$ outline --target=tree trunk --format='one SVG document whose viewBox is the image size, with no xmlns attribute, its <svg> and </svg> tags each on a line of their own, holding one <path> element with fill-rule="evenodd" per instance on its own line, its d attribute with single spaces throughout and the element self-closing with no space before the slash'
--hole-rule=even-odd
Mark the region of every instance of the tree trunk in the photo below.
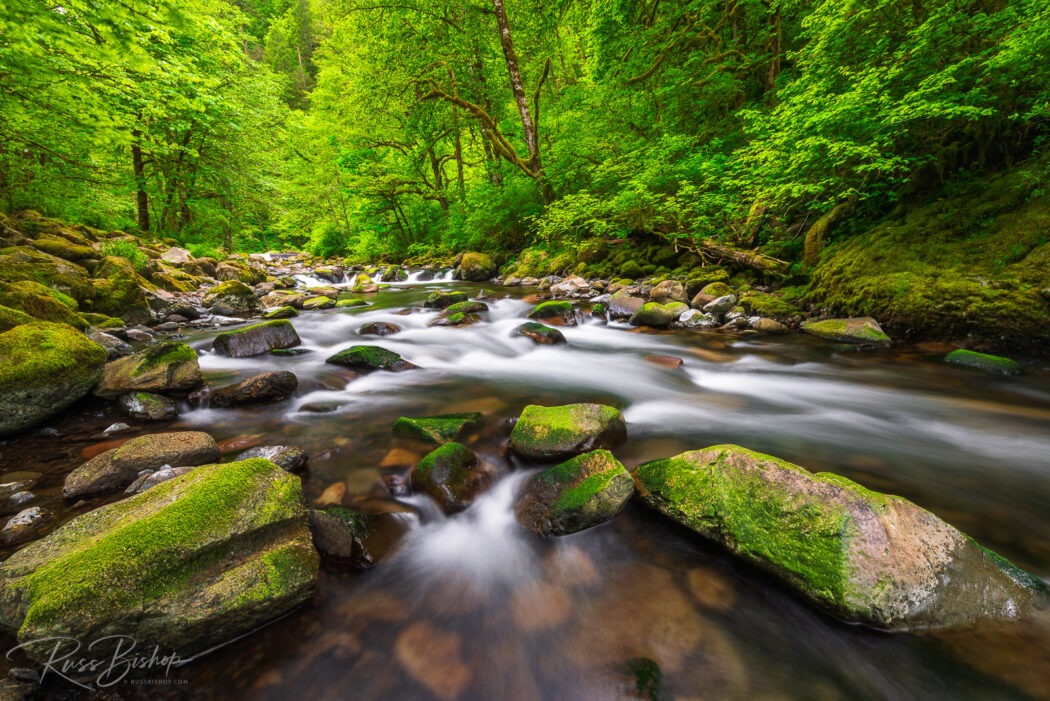
<svg viewBox="0 0 1050 701">
<path fill-rule="evenodd" d="M 528 102 L 520 72 L 519 65 L 512 39 L 503 0 L 492 0 L 499 31 L 501 44 L 515 102 L 518 110 L 529 155 L 530 165 L 536 167 L 539 162 L 539 146 L 536 128 L 529 110 Z"/>
<path fill-rule="evenodd" d="M 132 132 L 133 140 L 131 149 L 133 162 L 133 167 L 136 189 L 137 220 L 139 229 L 144 232 L 150 232 L 149 198 L 145 188 L 144 161 L 140 143 L 140 134 L 137 130 Z"/>
</svg>

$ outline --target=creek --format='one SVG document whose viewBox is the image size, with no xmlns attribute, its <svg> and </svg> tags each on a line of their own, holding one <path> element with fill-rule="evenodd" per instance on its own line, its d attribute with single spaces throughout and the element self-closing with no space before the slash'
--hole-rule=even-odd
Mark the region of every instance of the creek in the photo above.
<svg viewBox="0 0 1050 701">
<path fill-rule="evenodd" d="M 642 332 L 623 324 L 592 321 L 561 329 L 569 343 L 545 347 L 511 334 L 532 307 L 520 298 L 535 290 L 488 288 L 490 311 L 472 328 L 429 327 L 437 312 L 422 309 L 422 300 L 433 289 L 454 287 L 474 295 L 486 287 L 441 281 L 393 286 L 372 296 L 368 307 L 303 313 L 292 321 L 309 353 L 287 357 L 225 358 L 209 351 L 212 333 L 192 335 L 206 380 L 217 387 L 267 370 L 290 370 L 299 377 L 299 390 L 288 402 L 258 408 L 189 410 L 162 430 L 199 429 L 246 445 L 295 444 L 311 454 L 303 488 L 310 503 L 336 481 L 347 485 L 347 503 L 378 512 L 400 510 L 407 532 L 398 551 L 370 571 L 323 571 L 317 596 L 306 608 L 172 672 L 185 681 L 177 697 L 259 699 L 679 699 L 1028 698 L 1047 694 L 1048 618 L 949 634 L 886 634 L 837 622 L 797 598 L 777 582 L 660 516 L 634 504 L 608 524 L 564 538 L 543 540 L 518 527 L 511 510 L 517 487 L 533 466 L 507 459 L 505 445 L 513 420 L 526 404 L 607 403 L 624 410 L 630 441 L 616 453 L 626 466 L 720 443 L 736 443 L 820 471 L 841 473 L 867 487 L 909 498 L 1045 580 L 1050 569 L 1050 373 L 1043 367 L 1018 378 L 985 375 L 938 363 L 941 350 L 919 347 L 861 352 L 801 335 L 745 338 L 693 331 Z M 498 482 L 465 513 L 445 518 L 421 496 L 392 499 L 380 487 L 383 474 L 400 471 L 379 467 L 398 444 L 390 432 L 396 418 L 480 410 L 485 420 L 462 440 L 497 469 Z M 402 355 L 421 369 L 350 377 L 345 370 L 323 363 L 335 351 L 360 343 L 380 345 Z M 380 320 L 403 328 L 389 337 L 360 336 L 361 325 Z M 685 362 L 674 370 L 651 357 L 673 356 Z"/>
</svg>

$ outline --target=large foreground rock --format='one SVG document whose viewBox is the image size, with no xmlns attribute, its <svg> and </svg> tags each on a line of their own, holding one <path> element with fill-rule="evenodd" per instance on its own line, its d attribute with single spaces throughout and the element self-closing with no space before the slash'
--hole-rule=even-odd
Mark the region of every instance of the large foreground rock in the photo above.
<svg viewBox="0 0 1050 701">
<path fill-rule="evenodd" d="M 486 281 L 494 277 L 499 269 L 489 256 L 483 253 L 475 252 L 468 252 L 464 254 L 460 263 L 459 274 L 461 280 L 481 282 Z"/>
<path fill-rule="evenodd" d="M 1034 599 L 1046 597 L 1046 588 L 1035 578 L 977 544 L 955 528 L 903 498 L 870 491 L 841 476 L 827 473 L 813 474 L 796 465 L 732 445 L 722 445 L 643 464 L 633 474 L 642 501 L 772 573 L 841 620 L 864 623 L 880 629 L 899 630 L 968 625 L 985 618 L 1008 618 L 1020 615 Z"/>
<path fill-rule="evenodd" d="M 553 461 L 568 458 L 598 448 L 613 448 L 626 441 L 626 425 L 621 412 L 613 407 L 596 404 L 573 404 L 554 407 L 531 405 L 525 407 L 511 434 L 509 446 L 513 452 L 525 458 L 544 461 Z"/>
<path fill-rule="evenodd" d="M 340 565 L 358 569 L 370 568 L 387 557 L 395 551 L 407 529 L 406 523 L 395 514 L 368 514 L 351 510 L 336 504 L 321 510 L 311 510 L 309 516 L 314 543 L 329 564 Z"/>
<path fill-rule="evenodd" d="M 164 341 L 151 346 L 142 352 L 121 358 L 107 364 L 97 385 L 93 391 L 98 396 L 111 399 L 130 392 L 172 393 L 186 393 L 203 383 L 197 353 L 186 344 L 175 341 Z"/>
<path fill-rule="evenodd" d="M 213 347 L 217 353 L 230 357 L 250 357 L 264 354 L 276 349 L 283 349 L 299 346 L 301 341 L 293 325 L 286 318 L 259 323 L 239 330 L 219 334 L 214 338 Z"/>
<path fill-rule="evenodd" d="M 622 510 L 634 492 L 633 480 L 622 464 L 608 450 L 598 450 L 576 457 L 533 476 L 527 481 L 515 506 L 516 517 L 521 525 L 538 534 L 546 536 L 571 534 L 600 524 L 611 519 Z"/>
<path fill-rule="evenodd" d="M 447 514 L 465 510 L 480 492 L 487 488 L 491 481 L 491 471 L 468 447 L 456 442 L 450 442 L 441 446 L 425 456 L 411 472 L 411 484 L 414 490 L 426 493 L 436 500 Z"/>
<path fill-rule="evenodd" d="M 263 459 L 202 467 L 158 485 L 142 493 L 84 514 L 0 564 L 0 625 L 25 643 L 54 635 L 90 642 L 108 635 L 132 636 L 146 656 L 158 644 L 162 655 L 172 651 L 185 658 L 249 632 L 306 601 L 315 587 L 320 560 L 311 542 L 299 479 Z M 54 645 L 28 649 L 38 659 L 46 659 Z"/>
<path fill-rule="evenodd" d="M 220 452 L 216 442 L 208 433 L 194 431 L 144 435 L 130 440 L 117 448 L 101 453 L 67 475 L 63 489 L 63 496 L 68 499 L 98 495 L 124 488 L 134 482 L 142 470 L 155 470 L 164 466 L 178 467 L 197 466 L 219 461 Z"/>
<path fill-rule="evenodd" d="M 102 373 L 107 357 L 107 351 L 70 326 L 43 322 L 18 325 L 0 336 L 0 437 L 14 434 L 27 429 L 63 410 L 88 393 Z"/>
</svg>

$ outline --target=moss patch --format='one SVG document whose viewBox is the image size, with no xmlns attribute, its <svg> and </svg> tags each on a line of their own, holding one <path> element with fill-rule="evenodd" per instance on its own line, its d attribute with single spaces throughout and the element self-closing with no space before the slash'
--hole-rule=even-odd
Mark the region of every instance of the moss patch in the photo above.
<svg viewBox="0 0 1050 701">
<path fill-rule="evenodd" d="M 1020 365 L 1015 361 L 1008 358 L 961 349 L 957 349 L 945 356 L 944 361 L 949 363 L 988 372 L 1010 375 L 1016 375 L 1021 373 Z"/>
<path fill-rule="evenodd" d="M 66 324 L 82 329 L 88 326 L 86 320 L 76 312 L 77 304 L 72 298 L 37 282 L 29 281 L 0 284 L 0 305 L 19 310 L 39 320 Z"/>
<path fill-rule="evenodd" d="M 395 423 L 392 430 L 394 436 L 417 441 L 426 444 L 439 445 L 457 440 L 465 428 L 475 425 L 481 420 L 481 414 L 477 412 L 438 415 L 418 418 L 400 417 Z"/>
</svg>

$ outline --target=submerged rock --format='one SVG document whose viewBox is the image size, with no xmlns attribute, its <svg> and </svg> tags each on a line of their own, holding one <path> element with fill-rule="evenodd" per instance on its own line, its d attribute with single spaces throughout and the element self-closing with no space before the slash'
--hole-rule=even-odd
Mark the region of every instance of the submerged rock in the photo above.
<svg viewBox="0 0 1050 701">
<path fill-rule="evenodd" d="M 634 492 L 634 484 L 630 475 L 621 463 L 607 450 L 597 450 L 576 457 L 542 472 L 529 479 L 515 505 L 515 512 L 518 522 L 524 527 L 540 535 L 546 536 L 571 534 L 597 525 L 611 519 L 623 509 Z"/>
<path fill-rule="evenodd" d="M 805 596 L 843 621 L 864 623 L 880 629 L 899 630 L 968 625 L 985 618 L 1014 618 L 1037 597 L 1045 597 L 1045 587 L 1037 579 L 980 546 L 944 521 L 904 499 L 871 491 L 841 476 L 825 473 L 813 474 L 796 465 L 732 445 L 722 445 L 643 464 L 633 474 L 642 501 L 777 576 Z"/>
<path fill-rule="evenodd" d="M 599 448 L 613 448 L 625 442 L 627 437 L 626 425 L 621 412 L 613 407 L 596 404 L 573 404 L 553 407 L 529 405 L 524 408 L 512 432 L 509 445 L 511 450 L 524 458 L 545 461 L 560 460 Z"/>
<path fill-rule="evenodd" d="M 399 417 L 395 423 L 392 430 L 395 437 L 416 441 L 420 443 L 436 446 L 458 440 L 465 428 L 477 425 L 482 415 L 478 412 L 468 412 L 439 415 L 415 418 L 407 417 Z"/>
<path fill-rule="evenodd" d="M 512 335 L 526 337 L 538 344 L 547 345 L 561 344 L 567 342 L 565 337 L 561 331 L 537 322 L 527 322 L 513 329 Z"/>
<path fill-rule="evenodd" d="M 830 319 L 805 323 L 800 327 L 804 332 L 829 340 L 847 343 L 868 344 L 887 347 L 892 345 L 892 341 L 885 333 L 876 320 L 870 317 L 859 317 L 843 319 Z"/>
<path fill-rule="evenodd" d="M 291 396 L 298 387 L 298 379 L 294 373 L 287 371 L 273 371 L 250 377 L 236 384 L 214 390 L 211 396 L 211 406 L 221 408 L 227 408 L 253 404 L 281 402 Z"/>
<path fill-rule="evenodd" d="M 169 393 L 188 392 L 203 383 L 197 353 L 186 344 L 175 341 L 162 341 L 138 353 L 118 359 L 107 364 L 97 385 L 93 391 L 95 395 L 110 399 L 133 392 Z"/>
<path fill-rule="evenodd" d="M 308 459 L 308 454 L 302 449 L 296 446 L 257 446 L 238 455 L 237 460 L 244 460 L 252 458 L 265 458 L 287 471 L 294 472 L 304 468 Z"/>
<path fill-rule="evenodd" d="M 491 480 L 490 471 L 468 447 L 455 442 L 451 442 L 437 448 L 422 459 L 411 472 L 411 483 L 414 490 L 426 493 L 436 500 L 448 514 L 466 509 L 480 492 L 487 488 Z"/>
<path fill-rule="evenodd" d="M 148 421 L 157 421 L 175 419 L 178 413 L 175 402 L 167 397 L 146 392 L 134 392 L 119 396 L 118 406 L 125 414 L 134 419 Z"/>
<path fill-rule="evenodd" d="M 944 362 L 971 368 L 987 372 L 1011 375 L 1021 374 L 1020 365 L 1014 360 L 999 356 L 981 353 L 963 349 L 958 349 L 951 352 L 944 358 Z"/>
<path fill-rule="evenodd" d="M 249 357 L 264 354 L 276 349 L 283 349 L 299 346 L 301 341 L 293 325 L 287 319 L 279 319 L 256 324 L 239 330 L 221 333 L 214 338 L 213 347 L 217 353 L 230 357 Z"/>
<path fill-rule="evenodd" d="M 395 334 L 401 331 L 401 327 L 395 324 L 384 322 L 370 322 L 361 327 L 359 333 L 362 335 L 367 335 L 386 336 Z"/>
<path fill-rule="evenodd" d="M 295 608 L 309 598 L 316 584 L 319 560 L 311 542 L 299 479 L 262 459 L 202 467 L 131 497 L 84 514 L 0 564 L 0 627 L 17 632 L 20 644 L 57 635 L 88 642 L 113 634 L 132 636 L 143 651 L 159 645 L 161 654 L 174 652 L 184 659 L 247 633 Z M 28 654 L 45 661 L 53 646 L 27 646 Z M 92 650 L 104 658 L 108 651 Z"/>
<path fill-rule="evenodd" d="M 360 345 L 350 347 L 331 356 L 324 362 L 363 371 L 371 371 L 382 370 L 396 372 L 418 368 L 414 364 L 410 363 L 394 352 L 378 346 L 367 346 Z"/>
<path fill-rule="evenodd" d="M 102 374 L 107 357 L 107 351 L 70 326 L 43 322 L 18 325 L 0 336 L 0 437 L 14 434 L 30 428 L 63 410 L 87 394 Z"/>
<path fill-rule="evenodd" d="M 393 553 L 407 529 L 407 524 L 394 514 L 365 514 L 340 506 L 329 506 L 324 509 L 311 509 L 309 515 L 314 544 L 328 562 L 358 569 L 370 568 Z"/>
<path fill-rule="evenodd" d="M 0 539 L 4 545 L 10 546 L 22 543 L 41 535 L 54 518 L 54 514 L 49 510 L 34 506 L 21 511 L 7 521 L 0 533 Z"/>
<path fill-rule="evenodd" d="M 105 451 L 74 470 L 66 477 L 63 489 L 63 496 L 68 499 L 98 495 L 124 488 L 136 480 L 142 470 L 154 470 L 165 467 L 197 466 L 218 461 L 220 456 L 219 447 L 211 436 L 202 432 L 189 431 L 183 432 L 152 434 L 132 439 L 117 448 Z"/>
</svg>

